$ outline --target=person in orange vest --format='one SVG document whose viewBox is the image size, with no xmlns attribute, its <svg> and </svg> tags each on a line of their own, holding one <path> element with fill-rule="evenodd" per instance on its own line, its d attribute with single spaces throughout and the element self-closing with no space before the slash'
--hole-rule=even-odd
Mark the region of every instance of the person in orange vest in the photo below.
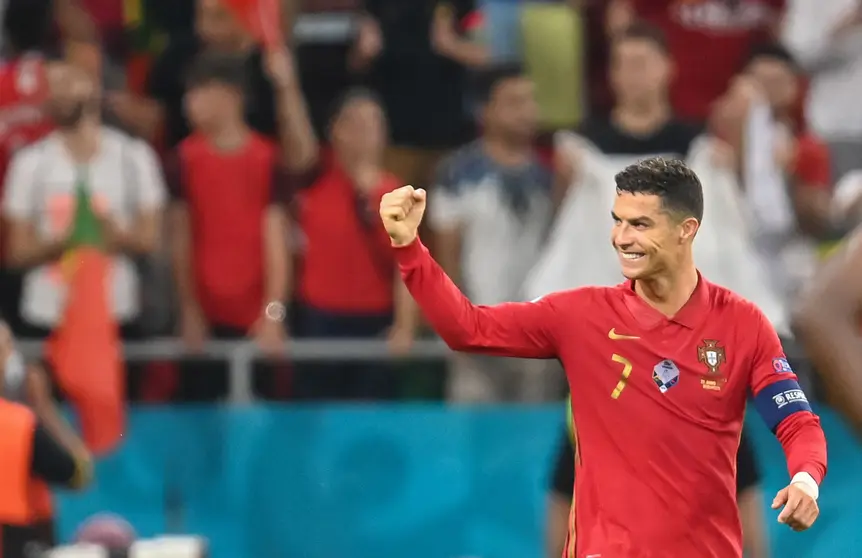
<svg viewBox="0 0 862 558">
<path fill-rule="evenodd" d="M 87 485 L 92 475 L 91 459 L 84 445 L 63 420 L 51 398 L 49 383 L 40 367 L 26 364 L 15 348 L 13 336 L 7 324 L 0 319 L 0 453 L 3 457 L 3 465 L 0 469 L 0 558 L 23 557 L 37 548 L 48 548 L 54 544 L 53 510 L 49 484 L 79 490 Z"/>
</svg>

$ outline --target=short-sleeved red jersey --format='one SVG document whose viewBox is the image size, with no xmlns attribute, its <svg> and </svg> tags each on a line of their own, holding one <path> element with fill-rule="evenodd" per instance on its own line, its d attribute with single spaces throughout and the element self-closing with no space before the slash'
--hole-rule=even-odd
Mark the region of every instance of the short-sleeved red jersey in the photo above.
<svg viewBox="0 0 862 558">
<path fill-rule="evenodd" d="M 4 177 L 9 162 L 15 151 L 40 139 L 53 129 L 53 125 L 45 113 L 44 106 L 48 93 L 44 61 L 40 54 L 27 54 L 0 64 L 0 177 Z"/>
<path fill-rule="evenodd" d="M 570 386 L 579 453 L 576 468 L 576 550 L 566 556 L 602 558 L 741 558 L 742 536 L 736 501 L 736 460 L 747 397 L 752 394 L 768 426 L 776 431 L 787 451 L 786 439 L 812 437 L 816 440 L 803 451 L 787 452 L 790 473 L 807 472 L 819 483 L 825 473 L 825 445 L 819 425 L 785 357 L 778 336 L 760 311 L 751 303 L 701 278 L 688 303 L 672 318 L 665 317 L 637 295 L 631 282 L 614 287 L 591 287 L 556 293 L 529 303 L 511 303 L 492 307 L 474 306 L 450 282 L 419 242 L 396 250 L 405 283 L 436 330 L 453 349 L 524 358 L 558 358 L 565 367 Z"/>
</svg>

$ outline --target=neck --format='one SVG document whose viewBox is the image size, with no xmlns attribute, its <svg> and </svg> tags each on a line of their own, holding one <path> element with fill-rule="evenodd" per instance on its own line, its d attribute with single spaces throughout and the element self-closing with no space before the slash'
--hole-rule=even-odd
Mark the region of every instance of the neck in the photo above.
<svg viewBox="0 0 862 558">
<path fill-rule="evenodd" d="M 481 140 L 485 152 L 490 158 L 504 166 L 516 166 L 521 165 L 531 160 L 533 153 L 532 143 L 528 142 L 508 141 L 498 136 L 486 135 Z"/>
<path fill-rule="evenodd" d="M 206 135 L 210 142 L 220 151 L 232 151 L 242 146 L 248 138 L 248 128 L 242 120 L 238 119 L 221 125 L 216 127 Z"/>
<path fill-rule="evenodd" d="M 63 142 L 75 161 L 83 163 L 88 162 L 98 151 L 100 136 L 100 124 L 99 119 L 85 116 L 75 127 L 59 130 Z"/>
<path fill-rule="evenodd" d="M 615 124 L 627 132 L 639 135 L 645 135 L 656 131 L 666 124 L 672 117 L 672 112 L 666 100 L 656 100 L 651 102 L 646 102 L 641 104 L 619 105 L 612 112 L 612 118 Z"/>
<path fill-rule="evenodd" d="M 668 317 L 674 316 L 688 301 L 697 286 L 698 278 L 696 268 L 692 262 L 683 267 L 682 271 L 675 274 L 667 274 L 635 281 L 635 292 L 650 305 Z"/>
</svg>

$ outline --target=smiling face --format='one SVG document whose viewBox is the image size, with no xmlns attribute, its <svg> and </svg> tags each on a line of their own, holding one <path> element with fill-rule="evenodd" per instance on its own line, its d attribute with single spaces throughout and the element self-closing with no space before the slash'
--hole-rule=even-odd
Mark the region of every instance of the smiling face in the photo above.
<svg viewBox="0 0 862 558">
<path fill-rule="evenodd" d="M 614 223 L 611 233 L 611 242 L 618 255 L 623 275 L 628 279 L 641 280 L 676 270 L 684 261 L 691 250 L 691 244 L 699 226 L 698 220 L 693 217 L 686 217 L 668 210 L 663 203 L 660 196 L 652 194 L 631 193 L 622 191 L 617 194 L 612 212 Z"/>
</svg>

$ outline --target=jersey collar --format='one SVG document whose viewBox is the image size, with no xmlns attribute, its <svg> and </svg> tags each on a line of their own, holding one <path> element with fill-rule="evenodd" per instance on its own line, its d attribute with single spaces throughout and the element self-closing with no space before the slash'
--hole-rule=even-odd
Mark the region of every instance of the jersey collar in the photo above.
<svg viewBox="0 0 862 558">
<path fill-rule="evenodd" d="M 698 280 L 697 285 L 690 298 L 672 318 L 668 318 L 644 301 L 635 291 L 635 280 L 629 280 L 623 284 L 625 289 L 627 305 L 637 320 L 649 328 L 655 327 L 661 323 L 668 321 L 676 323 L 690 329 L 694 329 L 705 319 L 710 307 L 710 285 L 697 270 Z"/>
</svg>

